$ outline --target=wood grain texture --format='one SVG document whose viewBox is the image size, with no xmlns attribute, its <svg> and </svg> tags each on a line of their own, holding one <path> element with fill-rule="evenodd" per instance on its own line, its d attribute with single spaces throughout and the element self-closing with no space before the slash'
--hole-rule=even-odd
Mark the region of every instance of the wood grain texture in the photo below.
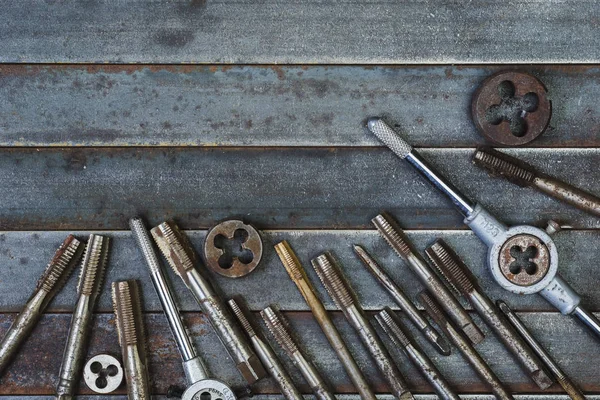
<svg viewBox="0 0 600 400">
<path fill-rule="evenodd" d="M 363 129 L 363 122 L 368 116 L 387 114 L 398 123 L 407 139 L 417 147 L 471 147 L 485 142 L 471 121 L 470 104 L 472 95 L 485 78 L 507 66 L 470 67 L 458 66 L 366 67 L 362 66 L 221 66 L 121 65 L 99 66 L 55 65 L 0 65 L 0 146 L 363 146 L 380 146 L 379 142 Z M 600 107 L 597 100 L 600 96 L 600 72 L 596 66 L 526 66 L 515 68 L 535 74 L 546 84 L 553 103 L 553 116 L 547 132 L 529 145 L 539 147 L 584 147 L 600 145 Z"/>
<path fill-rule="evenodd" d="M 301 3 L 290 0 L 251 1 L 247 0 L 149 2 L 137 0 L 80 2 L 29 1 L 5 4 L 2 11 L 0 62 L 9 63 L 70 62 L 99 63 L 330 63 L 341 64 L 426 63 L 594 63 L 600 59 L 598 24 L 600 12 L 594 1 L 546 1 L 523 0 L 518 2 L 462 1 L 325 1 Z"/>
<path fill-rule="evenodd" d="M 464 228 L 459 213 L 406 163 L 396 158 L 387 148 L 273 148 L 267 149 L 245 148 L 82 148 L 0 148 L 0 186 L 4 192 L 0 211 L 0 230 L 127 229 L 127 220 L 133 215 L 144 214 L 152 225 L 176 217 L 184 228 L 196 229 L 207 228 L 219 220 L 241 216 L 263 228 L 325 229 L 370 228 L 370 218 L 384 210 L 396 215 L 404 228 Z M 469 162 L 474 149 L 425 150 L 421 153 L 469 197 L 476 199 L 507 224 L 542 223 L 553 218 L 577 228 L 597 228 L 600 220 L 530 189 L 523 189 L 500 179 L 493 179 Z M 600 149 L 519 149 L 510 152 L 548 172 L 592 193 L 600 193 L 600 182 L 592 178 L 600 159 Z"/>
<path fill-rule="evenodd" d="M 258 311 L 271 304 L 276 304 L 282 309 L 307 311 L 308 307 L 285 271 L 273 249 L 274 244 L 286 238 L 297 253 L 326 307 L 332 311 L 336 308 L 308 262 L 324 251 L 332 250 L 357 294 L 362 306 L 368 310 L 377 310 L 387 306 L 398 308 L 385 291 L 365 269 L 353 253 L 350 245 L 357 243 L 368 249 L 407 294 L 414 300 L 422 287 L 412 273 L 375 231 L 342 231 L 262 231 L 265 250 L 261 264 L 248 276 L 237 279 L 225 278 L 212 273 L 205 267 L 199 267 L 201 271 L 210 277 L 225 297 L 242 295 L 252 310 Z M 0 253 L 3 259 L 0 281 L 0 312 L 18 312 L 32 292 L 38 279 L 56 248 L 66 236 L 66 232 L 0 232 Z M 408 235 L 418 249 L 423 250 L 437 238 L 442 237 L 457 251 L 477 277 L 485 293 L 494 300 L 503 298 L 514 310 L 531 311 L 555 311 L 553 307 L 539 296 L 516 296 L 504 290 L 493 281 L 486 265 L 486 247 L 469 231 L 407 231 Z M 600 293 L 597 289 L 597 281 L 588 277 L 595 276 L 597 269 L 599 230 L 583 231 L 564 231 L 554 236 L 560 255 L 560 274 L 582 295 L 585 306 L 592 311 L 600 311 Z M 146 264 L 129 232 L 99 232 L 113 238 L 107 273 L 107 282 L 136 278 L 142 286 L 144 309 L 149 312 L 160 312 L 162 309 L 151 282 Z M 74 306 L 77 278 L 76 272 L 50 305 L 49 312 L 71 312 Z M 199 307 L 189 291 L 165 263 L 164 267 L 183 311 L 199 311 Z M 98 311 L 112 312 L 108 283 L 98 303 Z M 188 235 L 199 252 L 204 248 L 205 231 L 189 231 Z M 85 240 L 90 232 L 74 232 L 77 237 Z M 278 290 L 265 290 L 275 284 Z"/>
<path fill-rule="evenodd" d="M 46 314 L 0 382 L 0 394 L 10 394 L 47 395 L 52 393 L 60 363 L 63 343 L 67 333 L 70 314 Z M 600 349 L 595 338 L 586 332 L 578 329 L 575 322 L 556 313 L 527 313 L 521 315 L 522 319 L 559 362 L 563 368 L 586 391 L 600 391 L 597 366 L 588 360 L 600 357 Z M 166 319 L 162 314 L 147 314 L 144 319 L 148 329 L 148 341 L 153 393 L 164 394 L 170 385 L 183 385 L 184 381 L 180 358 L 170 334 Z M 331 383 L 337 393 L 350 393 L 354 391 L 340 364 L 310 313 L 287 313 L 292 328 L 317 367 Z M 213 375 L 235 386 L 241 386 L 243 382 L 207 321 L 200 314 L 186 314 L 185 319 L 206 362 Z M 477 348 L 500 378 L 515 392 L 535 393 L 539 390 L 514 363 L 505 349 L 492 335 L 489 330 L 483 327 L 489 337 Z M 455 350 L 450 357 L 439 356 L 418 336 L 419 341 L 439 367 L 441 371 L 459 392 L 483 393 L 488 390 Z M 339 329 L 375 391 L 385 393 L 388 389 L 383 379 L 372 366 L 372 362 L 354 332 L 340 313 L 336 312 L 333 316 L 334 323 Z M 114 326 L 114 320 L 112 314 L 97 314 L 88 354 L 93 355 L 101 352 L 118 353 L 118 343 Z M 400 353 L 392 349 L 397 363 L 415 392 L 426 393 L 430 390 L 428 384 Z M 281 357 L 302 391 L 307 394 L 310 390 L 287 358 Z M 260 393 L 278 393 L 272 381 L 266 380 L 260 382 L 254 389 Z M 0 335 L 5 332 L 14 316 L 0 313 Z M 555 385 L 548 391 L 561 393 L 560 387 Z M 85 387 L 80 387 L 83 393 L 90 393 Z M 276 346 L 276 352 L 281 356 L 281 352 Z"/>
</svg>

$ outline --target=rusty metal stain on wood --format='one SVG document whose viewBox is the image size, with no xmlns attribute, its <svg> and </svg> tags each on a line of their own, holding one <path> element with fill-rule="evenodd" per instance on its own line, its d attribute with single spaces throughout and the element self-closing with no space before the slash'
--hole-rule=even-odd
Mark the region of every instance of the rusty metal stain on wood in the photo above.
<svg viewBox="0 0 600 400">
<path fill-rule="evenodd" d="M 599 12 L 594 1 L 522 1 L 517 3 L 463 2 L 398 2 L 389 0 L 373 2 L 353 1 L 341 2 L 329 1 L 305 3 L 283 0 L 259 2 L 247 1 L 199 1 L 147 2 L 131 0 L 116 3 L 108 2 L 38 2 L 29 0 L 5 5 L 2 12 L 5 23 L 0 30 L 0 62 L 125 63 L 327 63 L 370 64 L 393 63 L 407 64 L 424 63 L 595 63 L 600 59 L 597 24 Z"/>
<path fill-rule="evenodd" d="M 70 318 L 70 314 L 46 314 L 36 330 L 4 377 L 0 381 L 0 394 L 51 394 L 60 362 L 62 351 L 56 351 L 63 346 Z M 600 356 L 600 349 L 592 336 L 576 327 L 577 322 L 556 313 L 527 313 L 520 315 L 527 325 L 556 358 L 564 369 L 585 391 L 598 391 L 597 370 L 589 360 Z M 183 384 L 183 374 L 177 349 L 172 339 L 165 318 L 162 314 L 147 314 L 145 323 L 149 326 L 150 370 L 153 377 L 153 393 L 164 394 L 170 384 Z M 324 371 L 337 393 L 351 393 L 353 389 L 342 368 L 311 315 L 307 313 L 288 312 L 287 316 L 299 339 L 320 370 Z M 185 317 L 212 373 L 216 376 L 237 386 L 243 383 L 208 323 L 201 315 L 193 313 Z M 538 389 L 509 358 L 509 354 L 493 337 L 490 331 L 483 327 L 489 338 L 477 347 L 501 379 L 507 383 L 513 391 L 536 393 Z M 482 393 L 487 390 L 485 386 L 456 352 L 448 357 L 438 356 L 420 337 L 416 337 L 438 365 L 441 371 L 460 392 Z M 365 350 L 357 339 L 354 332 L 340 313 L 334 312 L 333 319 L 376 391 L 381 392 L 387 391 L 385 383 L 375 370 Z M 90 356 L 105 351 L 119 353 L 113 316 L 109 314 L 97 314 L 89 352 Z M 413 390 L 420 393 L 429 391 L 427 384 L 415 369 L 395 350 L 393 355 Z M 286 357 L 281 357 L 304 393 L 311 391 Z M 256 389 L 260 393 L 276 393 L 276 388 L 270 380 L 260 382 Z M 14 316 L 0 313 L 0 334 L 6 331 Z M 561 391 L 554 386 L 549 392 Z M 87 389 L 82 388 L 82 393 L 89 393 Z"/>
<path fill-rule="evenodd" d="M 469 67 L 463 66 L 379 66 L 375 67 L 353 66 L 183 66 L 161 65 L 5 65 L 0 67 L 0 145 L 5 146 L 198 146 L 379 146 L 379 142 L 362 130 L 363 118 L 387 112 L 398 121 L 407 138 L 416 146 L 471 146 L 485 142 L 472 123 L 469 110 L 472 96 L 480 83 L 489 75 L 508 67 L 502 66 Z M 600 97 L 599 70 L 589 66 L 528 66 L 514 68 L 530 72 L 544 81 L 554 102 L 551 124 L 547 132 L 530 146 L 563 146 L 582 147 L 598 145 L 600 107 L 596 99 Z"/>
<path fill-rule="evenodd" d="M 411 298 L 415 298 L 422 286 L 414 284 L 415 277 L 374 230 L 354 231 L 320 231 L 262 231 L 265 248 L 263 260 L 254 272 L 240 280 L 232 280 L 204 270 L 227 296 L 243 295 L 253 310 L 260 310 L 272 302 L 287 310 L 308 310 L 304 301 L 295 288 L 273 250 L 272 246 L 285 238 L 291 243 L 301 260 L 308 265 L 310 258 L 331 249 L 340 261 L 364 308 L 368 310 L 378 310 L 385 306 L 397 307 L 387 294 L 368 273 L 353 253 L 351 245 L 358 242 L 371 251 L 385 269 Z M 18 312 L 30 294 L 54 249 L 65 238 L 66 232 L 0 232 L 0 254 L 4 256 L 0 278 L 0 312 Z M 554 311 L 553 307 L 537 295 L 515 297 L 498 286 L 488 273 L 486 261 L 487 248 L 469 231 L 407 231 L 408 235 L 418 248 L 423 250 L 438 237 L 443 237 L 458 253 L 477 277 L 484 291 L 493 299 L 505 299 L 515 310 L 534 311 Z M 561 273 L 585 299 L 588 309 L 600 312 L 600 295 L 595 281 L 588 278 L 596 273 L 597 245 L 600 233 L 594 230 L 576 231 L 561 231 L 555 238 L 561 257 Z M 135 278 L 141 282 L 145 311 L 158 312 L 162 309 L 152 286 L 146 265 L 129 231 L 99 232 L 114 238 L 107 273 L 107 282 Z M 49 307 L 49 311 L 69 312 L 74 306 L 77 278 L 75 274 Z M 179 300 L 183 311 L 199 311 L 198 305 L 182 283 L 165 264 L 165 272 L 170 275 L 175 292 L 180 293 Z M 187 231 L 188 236 L 197 250 L 202 248 L 206 231 Z M 110 296 L 104 295 L 99 298 L 98 311 L 112 312 Z M 328 309 L 336 308 L 321 285 L 315 285 Z M 306 271 L 314 281 L 319 282 L 311 267 Z M 90 232 L 74 232 L 77 237 L 86 238 Z M 274 282 L 278 283 L 276 291 L 264 289 Z"/>
</svg>

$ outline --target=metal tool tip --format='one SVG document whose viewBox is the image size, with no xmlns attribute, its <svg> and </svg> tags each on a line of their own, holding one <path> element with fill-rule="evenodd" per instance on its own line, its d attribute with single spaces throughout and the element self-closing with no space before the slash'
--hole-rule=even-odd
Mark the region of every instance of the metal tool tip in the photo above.
<svg viewBox="0 0 600 400">
<path fill-rule="evenodd" d="M 549 388 L 554 383 L 551 377 L 543 370 L 534 371 L 531 375 L 532 380 L 542 389 L 544 390 Z"/>
<path fill-rule="evenodd" d="M 367 129 L 373 134 L 384 144 L 388 147 L 399 157 L 403 159 L 412 151 L 412 146 L 410 145 L 396 133 L 394 129 L 386 123 L 381 118 L 375 117 L 370 117 L 367 122 Z"/>
<path fill-rule="evenodd" d="M 399 398 L 399 400 L 414 400 L 414 397 L 411 392 L 404 392 Z"/>
<path fill-rule="evenodd" d="M 367 127 L 370 131 L 374 131 L 372 130 L 376 129 L 376 125 L 381 123 L 385 124 L 381 118 L 379 117 L 369 117 L 367 120 Z"/>
<path fill-rule="evenodd" d="M 440 354 L 444 356 L 448 356 L 451 355 L 451 347 L 448 341 L 438 332 L 431 326 L 428 326 L 422 330 L 423 333 L 429 341 Z"/>
<path fill-rule="evenodd" d="M 512 313 L 512 311 L 510 307 L 503 301 L 501 300 L 497 300 L 496 303 L 497 307 L 504 313 L 507 314 L 507 315 Z"/>
</svg>

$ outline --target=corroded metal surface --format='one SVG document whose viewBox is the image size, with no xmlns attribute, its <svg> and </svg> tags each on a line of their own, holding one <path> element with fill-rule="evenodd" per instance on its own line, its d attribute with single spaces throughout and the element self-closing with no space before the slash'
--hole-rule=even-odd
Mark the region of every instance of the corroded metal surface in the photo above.
<svg viewBox="0 0 600 400">
<path fill-rule="evenodd" d="M 442 196 L 416 179 L 409 166 L 397 161 L 393 153 L 381 148 L 267 148 L 117 148 L 84 149 L 70 148 L 1 148 L 0 153 L 0 185 L 3 189 L 3 206 L 0 212 L 0 229 L 35 230 L 72 229 L 125 229 L 131 215 L 144 214 L 151 225 L 170 218 L 177 218 L 184 229 L 210 227 L 218 220 L 241 214 L 259 228 L 318 228 L 333 229 L 369 227 L 369 219 L 385 209 L 395 215 L 405 228 L 464 228 L 461 217 Z M 599 220 L 528 188 L 524 190 L 509 183 L 489 178 L 486 172 L 472 165 L 470 159 L 474 149 L 428 149 L 420 153 L 441 171 L 468 197 L 475 197 L 492 213 L 507 224 L 544 223 L 551 218 L 580 228 L 599 228 Z M 600 193 L 600 180 L 592 179 L 600 158 L 600 149 L 516 149 L 510 152 L 535 165 L 547 165 L 548 172 L 592 193 Z M 239 174 L 232 167 L 233 162 L 244 167 L 244 174 Z M 191 175 L 189 171 L 211 171 Z"/>
<path fill-rule="evenodd" d="M 487 139 L 496 144 L 514 146 L 526 144 L 534 140 L 545 131 L 548 126 L 552 112 L 552 104 L 548 98 L 547 89 L 540 80 L 529 74 L 510 70 L 500 72 L 491 76 L 484 81 L 474 94 L 471 110 L 473 121 L 479 130 Z"/>
<path fill-rule="evenodd" d="M 207 266 L 217 273 L 224 276 L 232 278 L 237 278 L 242 277 L 252 272 L 258 265 L 262 259 L 263 249 L 263 244 L 259 233 L 253 226 L 246 224 L 239 220 L 227 220 L 215 226 L 208 231 L 204 245 L 204 257 Z M 226 242 L 233 242 L 233 246 L 224 244 Z M 238 248 L 231 248 L 234 246 Z"/>
<path fill-rule="evenodd" d="M 364 132 L 361 119 L 382 113 L 392 114 L 408 141 L 418 147 L 472 146 L 486 143 L 471 120 L 469 110 L 473 94 L 484 79 L 504 67 L 500 66 L 276 66 L 70 65 L 0 65 L 0 145 L 5 146 L 196 146 L 379 146 L 377 139 Z M 521 68 L 543 80 L 551 92 L 553 103 L 552 121 L 544 135 L 527 145 L 543 147 L 582 146 L 599 146 L 600 70 L 595 66 L 531 65 Z"/>
<path fill-rule="evenodd" d="M 364 2 L 360 0 L 301 3 L 290 0 L 274 0 L 259 2 L 249 0 L 148 2 L 136 0 L 114 2 L 40 2 L 29 0 L 6 4 L 2 11 L 3 26 L 0 30 L 0 62 L 195 63 L 326 63 L 330 64 L 433 63 L 591 63 L 599 61 L 597 21 L 600 13 L 594 1 L 558 0 L 543 2 L 527 0 L 516 3 L 473 1 L 466 5 L 460 1 L 397 2 L 392 0 Z"/>
<path fill-rule="evenodd" d="M 600 391 L 597 368 L 588 360 L 600 356 L 600 347 L 592 336 L 576 326 L 576 322 L 557 313 L 528 313 L 520 315 L 524 322 L 580 387 L 585 391 Z M 0 395 L 13 394 L 48 394 L 52 392 L 61 356 L 50 343 L 63 342 L 68 327 L 69 315 L 50 314 L 43 317 L 36 334 L 27 342 L 5 377 L 0 380 Z M 148 332 L 149 368 L 153 383 L 152 392 L 158 394 L 165 394 L 169 385 L 184 386 L 184 376 L 176 346 L 172 340 L 165 317 L 161 314 L 149 314 L 145 316 L 147 326 L 153 326 Z M 285 313 L 299 341 L 305 345 L 306 352 L 320 371 L 327 371 L 326 375 L 336 393 L 353 393 L 354 389 L 315 321 L 309 313 Z M 238 387 L 244 383 L 231 360 L 226 356 L 206 320 L 200 314 L 186 314 L 186 320 L 198 346 L 205 354 L 208 367 L 214 375 Z M 412 334 L 436 364 L 442 373 L 459 393 L 482 393 L 487 389 L 456 351 L 449 357 L 440 356 L 411 328 Z M 537 392 L 535 384 L 530 381 L 510 359 L 508 352 L 495 340 L 487 340 L 476 347 L 498 375 L 514 392 Z M 375 391 L 380 393 L 388 390 L 383 378 L 373 369 L 368 355 L 341 313 L 332 313 L 334 323 L 339 329 Z M 118 354 L 119 348 L 112 315 L 102 314 L 97 317 L 89 353 L 96 354 L 102 351 Z M 428 389 L 428 384 L 416 369 L 398 352 L 392 352 L 393 357 L 415 393 L 421 393 Z M 310 393 L 310 388 L 280 349 L 275 347 L 276 352 L 303 393 Z M 277 393 L 277 388 L 272 381 L 263 380 L 255 388 L 258 393 Z M 12 316 L 2 315 L 0 319 L 0 332 L 5 330 Z M 553 386 L 548 393 L 560 393 L 560 387 Z M 82 383 L 80 389 L 82 393 L 90 394 Z M 477 319 L 478 324 L 485 328 L 481 321 Z"/>
<path fill-rule="evenodd" d="M 376 257 L 382 267 L 413 301 L 421 287 L 415 284 L 415 277 L 375 230 L 330 230 L 326 231 L 264 231 L 263 236 L 266 249 L 285 239 L 294 244 L 299 258 L 306 263 L 322 251 L 333 249 L 344 267 L 344 271 L 366 310 L 380 310 L 386 305 L 396 308 L 392 299 L 363 266 L 354 254 L 352 245 L 358 243 Z M 35 286 L 35 280 L 44 271 L 45 260 L 65 238 L 65 232 L 0 232 L 0 255 L 4 255 L 0 280 L 0 312 L 18 312 Z M 239 281 L 212 274 L 211 278 L 226 296 L 242 295 L 252 310 L 260 310 L 273 303 L 285 310 L 308 310 L 307 306 L 273 252 L 266 252 L 262 266 L 253 273 Z M 439 237 L 443 238 L 465 262 L 477 278 L 484 292 L 493 300 L 504 299 L 516 310 L 549 311 L 555 310 L 539 296 L 512 296 L 494 282 L 486 264 L 487 249 L 471 231 L 405 231 L 414 246 L 422 251 Z M 561 273 L 585 299 L 592 311 L 600 311 L 600 293 L 594 280 L 588 278 L 596 273 L 600 232 L 595 230 L 583 231 L 563 230 L 553 238 L 560 249 L 560 262 L 564 267 Z M 146 311 L 158 312 L 162 309 L 151 282 L 145 262 L 129 231 L 96 232 L 112 237 L 111 264 L 105 279 L 109 282 L 136 277 L 140 282 Z M 48 308 L 53 312 L 72 312 L 77 279 L 74 275 Z M 198 311 L 199 307 L 182 282 L 169 269 L 168 274 L 183 311 Z M 185 233 L 196 249 L 201 249 L 206 231 L 189 231 Z M 314 286 L 327 309 L 336 308 L 321 285 Z M 104 312 L 113 312 L 109 296 L 100 296 L 98 310 Z M 265 282 L 277 282 L 278 291 L 265 291 Z M 311 281 L 318 282 L 318 278 L 311 268 L 306 269 Z M 79 238 L 86 238 L 90 232 L 73 232 Z"/>
</svg>

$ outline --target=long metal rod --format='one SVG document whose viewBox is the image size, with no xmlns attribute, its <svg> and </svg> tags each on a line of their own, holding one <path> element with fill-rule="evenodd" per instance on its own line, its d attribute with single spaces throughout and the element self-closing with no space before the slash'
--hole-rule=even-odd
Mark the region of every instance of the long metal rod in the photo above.
<svg viewBox="0 0 600 400">
<path fill-rule="evenodd" d="M 583 323 L 589 327 L 596 336 L 600 338 L 600 321 L 591 313 L 586 310 L 583 307 L 579 306 L 573 311 L 573 315 L 577 316 Z"/>
<path fill-rule="evenodd" d="M 93 312 L 102 287 L 107 261 L 110 238 L 103 236 L 90 234 L 83 259 L 77 293 L 77 302 L 73 313 L 61 364 L 58 383 L 56 388 L 57 400 L 69 400 L 73 398 L 80 379 L 87 350 L 88 343 L 93 321 Z"/>
<path fill-rule="evenodd" d="M 495 333 L 498 338 L 511 353 L 532 380 L 543 390 L 547 389 L 553 384 L 553 380 L 545 370 L 542 362 L 528 345 L 523 340 L 493 303 L 481 289 L 478 283 L 468 268 L 460 258 L 441 238 L 436 241 L 425 252 L 435 267 L 462 296 L 467 299 L 480 316 Z"/>
<path fill-rule="evenodd" d="M 199 381 L 208 377 L 208 372 L 204 362 L 198 354 L 183 322 L 178 308 L 173 297 L 168 283 L 162 269 L 155 250 L 152 244 L 149 233 L 141 218 L 132 218 L 130 221 L 130 228 L 149 269 L 151 278 L 156 292 L 158 296 L 183 360 L 184 370 L 190 384 Z"/>
<path fill-rule="evenodd" d="M 413 399 L 405 379 L 401 374 L 381 340 L 365 315 L 354 293 L 342 273 L 339 265 L 330 253 L 326 253 L 314 258 L 311 262 L 319 278 L 329 294 L 350 324 L 354 328 L 384 377 L 390 386 L 393 394 L 396 398 L 404 400 Z"/>
<path fill-rule="evenodd" d="M 370 118 L 367 123 L 368 130 L 388 147 L 399 157 L 406 160 L 438 189 L 443 193 L 450 198 L 463 215 L 467 217 L 473 213 L 475 207 L 474 203 L 465 196 L 459 190 L 436 171 L 419 154 L 412 146 L 405 141 L 387 124 L 380 118 Z"/>
<path fill-rule="evenodd" d="M 583 394 L 562 370 L 540 343 L 535 338 L 523 323 L 519 317 L 510 308 L 505 302 L 498 300 L 497 303 L 499 309 L 503 312 L 514 328 L 518 331 L 522 338 L 526 341 L 552 372 L 557 379 L 558 382 L 573 400 L 585 400 L 585 396 Z"/>
<path fill-rule="evenodd" d="M 419 298 L 425 309 L 430 316 L 459 350 L 465 358 L 477 373 L 491 388 L 498 400 L 515 400 L 509 392 L 493 371 L 468 340 L 466 340 L 460 332 L 456 330 L 451 322 L 444 313 L 437 302 L 425 291 L 419 293 Z"/>
<path fill-rule="evenodd" d="M 409 298 L 364 248 L 358 245 L 354 245 L 353 248 L 356 254 L 366 268 L 388 292 L 401 309 L 439 353 L 446 356 L 452 352 L 446 339 L 426 320 L 421 313 Z"/>
<path fill-rule="evenodd" d="M 303 268 L 294 252 L 285 240 L 275 245 L 275 249 L 288 274 L 299 290 L 312 312 L 312 313 L 339 359 L 363 400 L 377 400 L 361 370 L 348 349 L 341 336 L 318 297 Z"/>
<path fill-rule="evenodd" d="M 454 391 L 428 356 L 422 350 L 414 340 L 407 334 L 407 330 L 402 327 L 402 322 L 393 311 L 389 307 L 385 307 L 380 313 L 375 315 L 376 320 L 388 335 L 393 343 L 403 351 L 413 364 L 427 380 L 441 399 L 446 400 L 461 400 Z"/>
<path fill-rule="evenodd" d="M 0 376 L 17 353 L 21 345 L 29 336 L 41 317 L 43 312 L 49 303 L 62 288 L 74 269 L 82 254 L 83 246 L 80 241 L 70 234 L 64 241 L 54 255 L 37 284 L 35 290 L 21 311 L 4 336 L 0 345 Z"/>
<path fill-rule="evenodd" d="M 419 279 L 422 284 L 432 293 L 452 319 L 474 344 L 480 343 L 484 338 L 484 334 L 475 323 L 471 317 L 432 269 L 418 252 L 414 250 L 404 233 L 395 220 L 388 215 L 384 214 L 380 214 L 371 220 L 381 235 Z"/>
</svg>

